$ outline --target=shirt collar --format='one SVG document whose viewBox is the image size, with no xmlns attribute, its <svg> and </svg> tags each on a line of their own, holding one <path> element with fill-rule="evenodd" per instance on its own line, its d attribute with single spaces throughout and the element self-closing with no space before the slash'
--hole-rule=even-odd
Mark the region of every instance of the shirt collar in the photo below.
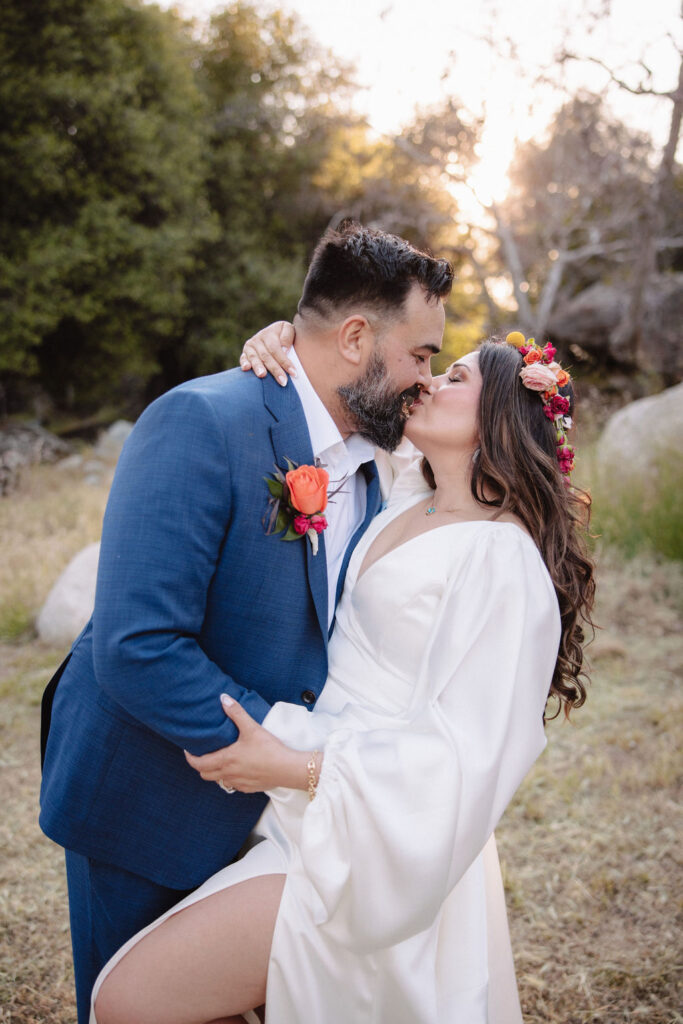
<svg viewBox="0 0 683 1024">
<path fill-rule="evenodd" d="M 353 465 L 352 473 L 363 463 L 374 460 L 375 448 L 371 442 L 356 433 L 350 435 L 345 441 L 327 409 L 307 377 L 294 346 L 289 350 L 288 355 L 296 371 L 296 376 L 292 380 L 302 405 L 308 429 L 314 456 L 325 462 L 324 456 L 333 448 L 342 445 L 349 460 Z"/>
</svg>

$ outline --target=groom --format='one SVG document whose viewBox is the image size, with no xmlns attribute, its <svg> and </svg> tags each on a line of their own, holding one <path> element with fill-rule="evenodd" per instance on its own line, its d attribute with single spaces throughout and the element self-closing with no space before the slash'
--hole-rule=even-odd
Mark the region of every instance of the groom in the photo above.
<svg viewBox="0 0 683 1024">
<path fill-rule="evenodd" d="M 327 642 L 350 554 L 379 506 L 379 487 L 372 454 L 375 444 L 390 449 L 400 441 L 405 394 L 430 384 L 429 357 L 441 347 L 444 318 L 442 301 L 453 281 L 450 265 L 422 253 L 395 236 L 349 224 L 322 237 L 312 259 L 296 316 L 298 373 L 293 388 L 235 370 L 188 382 L 159 398 L 142 414 L 121 455 L 104 520 L 94 614 L 43 702 L 47 739 L 39 823 L 47 835 L 65 848 L 79 1023 L 88 1022 L 90 991 L 101 966 L 129 937 L 234 858 L 267 801 L 263 794 L 228 794 L 204 781 L 187 765 L 182 749 L 201 755 L 235 741 L 236 729 L 222 711 L 219 694 L 228 692 L 260 723 L 276 700 L 314 706 L 327 675 Z M 321 534 L 317 555 L 306 534 L 290 542 L 264 528 L 269 492 L 264 477 L 289 461 L 302 465 L 324 464 L 330 474 L 330 493 L 344 483 L 327 507 L 328 528 Z"/>
</svg>

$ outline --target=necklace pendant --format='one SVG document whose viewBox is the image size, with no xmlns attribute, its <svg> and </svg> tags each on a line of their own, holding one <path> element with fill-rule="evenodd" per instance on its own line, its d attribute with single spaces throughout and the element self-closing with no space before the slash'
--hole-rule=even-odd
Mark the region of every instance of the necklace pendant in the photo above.
<svg viewBox="0 0 683 1024">
<path fill-rule="evenodd" d="M 428 507 L 425 513 L 425 515 L 429 516 L 435 513 L 437 509 L 433 506 L 429 506 L 431 507 Z"/>
</svg>

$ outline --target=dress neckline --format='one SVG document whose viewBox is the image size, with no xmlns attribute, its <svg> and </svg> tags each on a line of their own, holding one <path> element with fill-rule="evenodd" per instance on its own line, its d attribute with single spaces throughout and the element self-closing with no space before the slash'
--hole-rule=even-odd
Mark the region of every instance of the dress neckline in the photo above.
<svg viewBox="0 0 683 1024">
<path fill-rule="evenodd" d="M 512 527 L 529 540 L 537 551 L 535 543 L 529 534 L 516 523 L 494 519 L 484 519 L 460 520 L 431 527 L 397 544 L 364 568 L 365 560 L 374 543 L 396 518 L 401 514 L 408 511 L 424 500 L 424 495 L 420 495 L 416 500 L 399 504 L 394 515 L 369 539 L 369 543 L 359 545 L 354 554 L 359 556 L 357 574 L 353 577 L 354 583 L 358 583 L 376 566 L 411 543 L 429 535 L 447 529 L 474 525 L 505 526 Z"/>
</svg>

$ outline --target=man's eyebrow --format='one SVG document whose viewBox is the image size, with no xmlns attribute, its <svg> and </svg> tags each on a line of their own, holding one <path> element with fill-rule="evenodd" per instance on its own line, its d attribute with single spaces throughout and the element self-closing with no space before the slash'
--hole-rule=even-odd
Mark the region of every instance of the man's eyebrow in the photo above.
<svg viewBox="0 0 683 1024">
<path fill-rule="evenodd" d="M 439 355 L 441 351 L 440 347 L 433 343 L 418 343 L 415 347 L 419 349 L 425 349 L 435 355 Z"/>
</svg>

